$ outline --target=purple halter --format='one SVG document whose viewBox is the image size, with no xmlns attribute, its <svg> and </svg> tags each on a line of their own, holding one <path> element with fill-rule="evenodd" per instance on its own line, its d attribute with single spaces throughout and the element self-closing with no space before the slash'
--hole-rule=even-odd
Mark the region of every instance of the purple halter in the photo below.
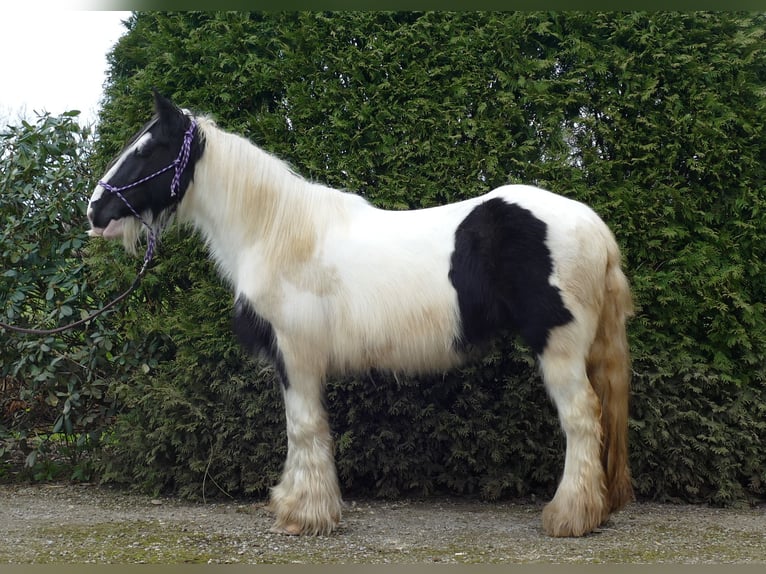
<svg viewBox="0 0 766 574">
<path fill-rule="evenodd" d="M 135 215 L 134 210 L 121 194 L 121 192 L 135 187 L 160 175 L 175 167 L 175 171 L 171 186 L 171 197 L 175 197 L 179 191 L 181 175 L 187 165 L 190 153 L 191 144 L 194 136 L 194 132 L 197 126 L 196 121 L 192 120 L 191 124 L 185 133 L 184 138 L 179 154 L 173 162 L 167 166 L 149 175 L 134 182 L 118 187 L 112 185 L 100 179 L 98 184 L 108 191 L 114 193 L 123 200 Z"/>
<path fill-rule="evenodd" d="M 179 191 L 181 175 L 187 166 L 195 130 L 197 126 L 196 120 L 192 120 L 190 125 L 185 133 L 182 145 L 178 155 L 172 163 L 161 169 L 141 179 L 123 186 L 114 186 L 102 180 L 98 180 L 98 185 L 117 196 L 128 208 L 131 212 L 148 230 L 148 240 L 147 251 L 144 260 L 144 268 L 152 258 L 156 241 L 156 232 L 141 216 L 122 193 L 139 185 L 157 177 L 175 167 L 174 175 L 170 187 L 171 197 L 176 197 Z"/>
</svg>

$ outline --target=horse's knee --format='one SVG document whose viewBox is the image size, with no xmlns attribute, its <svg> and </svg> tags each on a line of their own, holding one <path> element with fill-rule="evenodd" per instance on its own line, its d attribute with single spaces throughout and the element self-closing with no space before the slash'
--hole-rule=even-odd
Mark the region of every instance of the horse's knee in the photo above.
<svg viewBox="0 0 766 574">
<path fill-rule="evenodd" d="M 572 441 L 576 447 L 581 440 L 600 442 L 601 432 L 600 422 L 601 408 L 598 397 L 588 379 L 584 355 L 561 353 L 547 351 L 541 358 L 541 370 L 546 388 L 557 410 L 562 428 L 567 436 L 567 447 Z M 588 450 L 595 445 L 590 444 Z"/>
</svg>

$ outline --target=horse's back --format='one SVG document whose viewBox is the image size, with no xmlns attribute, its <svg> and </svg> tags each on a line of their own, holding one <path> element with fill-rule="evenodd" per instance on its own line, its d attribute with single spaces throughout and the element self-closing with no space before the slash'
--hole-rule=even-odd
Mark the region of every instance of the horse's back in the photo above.
<svg viewBox="0 0 766 574">
<path fill-rule="evenodd" d="M 568 231 L 574 228 L 589 227 L 593 230 L 606 228 L 606 224 L 593 209 L 581 202 L 548 190 L 528 185 L 516 184 L 499 187 L 481 197 L 490 198 L 498 197 L 509 203 L 515 204 L 522 208 L 529 210 L 531 214 L 545 223 L 552 232 Z"/>
</svg>

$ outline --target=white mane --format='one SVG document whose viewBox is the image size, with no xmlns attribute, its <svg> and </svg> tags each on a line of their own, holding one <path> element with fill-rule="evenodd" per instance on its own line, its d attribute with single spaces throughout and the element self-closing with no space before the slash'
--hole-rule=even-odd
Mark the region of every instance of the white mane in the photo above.
<svg viewBox="0 0 766 574">
<path fill-rule="evenodd" d="M 366 203 L 361 198 L 310 182 L 295 173 L 287 163 L 262 150 L 243 137 L 220 130 L 211 118 L 199 117 L 197 126 L 206 142 L 205 151 L 195 167 L 194 179 L 178 209 L 180 221 L 192 223 L 199 230 L 224 275 L 231 280 L 237 266 L 233 259 L 246 246 L 260 244 L 269 258 L 283 265 L 305 261 L 315 247 L 317 238 L 328 227 L 324 223 L 336 225 L 343 218 L 350 204 Z"/>
</svg>

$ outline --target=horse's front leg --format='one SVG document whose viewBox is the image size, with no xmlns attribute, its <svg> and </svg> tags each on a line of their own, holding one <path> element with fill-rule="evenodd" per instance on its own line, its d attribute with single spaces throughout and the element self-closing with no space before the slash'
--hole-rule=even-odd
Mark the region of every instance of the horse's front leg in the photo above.
<svg viewBox="0 0 766 574">
<path fill-rule="evenodd" d="M 321 376 L 309 375 L 293 372 L 288 368 L 287 376 L 283 383 L 283 391 L 286 413 L 288 452 L 280 483 L 272 489 L 270 507 L 277 517 L 272 531 L 293 535 L 321 535 L 331 533 L 340 522 L 342 503 L 334 459 L 333 447 L 327 413 L 322 401 L 323 386 Z"/>
</svg>

